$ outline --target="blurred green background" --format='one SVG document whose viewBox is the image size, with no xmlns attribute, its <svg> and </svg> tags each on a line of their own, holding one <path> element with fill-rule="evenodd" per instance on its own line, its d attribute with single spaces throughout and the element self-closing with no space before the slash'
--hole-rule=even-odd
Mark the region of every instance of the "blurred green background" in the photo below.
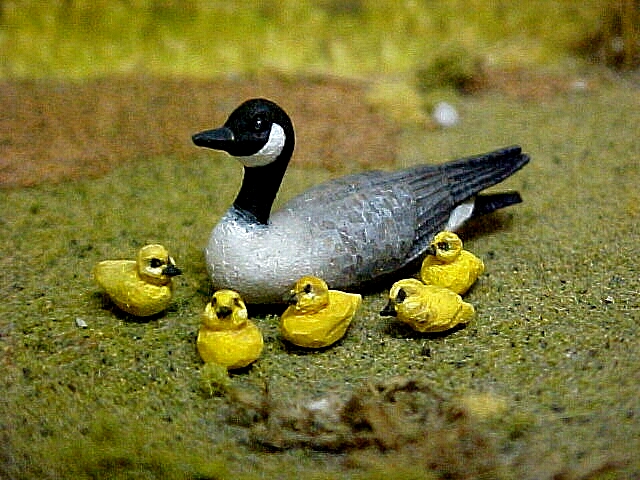
<svg viewBox="0 0 640 480">
<path fill-rule="evenodd" d="M 528 1 L 523 2 L 470 0 L 418 1 L 367 0 L 271 1 L 247 0 L 243 2 L 201 1 L 108 0 L 0 1 L 0 74 L 5 77 L 49 77 L 82 78 L 122 73 L 150 73 L 168 75 L 215 76 L 270 70 L 308 74 L 327 74 L 354 77 L 413 74 L 454 48 L 488 65 L 501 67 L 533 66 L 562 69 L 571 68 L 584 60 L 595 60 L 627 68 L 637 65 L 638 36 L 638 8 L 636 0 Z"/>
</svg>

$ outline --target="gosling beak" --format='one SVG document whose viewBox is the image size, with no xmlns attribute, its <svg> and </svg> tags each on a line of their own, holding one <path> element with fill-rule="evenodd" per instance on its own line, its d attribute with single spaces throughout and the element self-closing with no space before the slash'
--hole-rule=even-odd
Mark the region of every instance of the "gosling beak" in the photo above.
<svg viewBox="0 0 640 480">
<path fill-rule="evenodd" d="M 218 318 L 221 319 L 228 317 L 233 312 L 232 308 L 225 306 L 220 306 L 216 307 L 215 312 Z"/>
<path fill-rule="evenodd" d="M 231 129 L 224 127 L 208 130 L 197 133 L 192 136 L 192 141 L 196 146 L 229 152 L 229 150 L 233 148 L 234 142 L 234 135 Z"/>
<path fill-rule="evenodd" d="M 182 273 L 182 272 L 175 264 L 172 258 L 169 258 L 169 261 L 167 266 L 163 269 L 162 274 L 171 277 L 179 275 L 183 274 Z"/>
<path fill-rule="evenodd" d="M 297 293 L 293 290 L 283 296 L 283 301 L 289 305 L 293 305 L 297 304 L 298 300 L 298 298 Z"/>
<path fill-rule="evenodd" d="M 396 317 L 397 313 L 395 309 L 395 303 L 390 299 L 386 306 L 383 309 L 380 313 L 380 315 L 385 316 L 392 316 Z"/>
<path fill-rule="evenodd" d="M 427 255 L 436 256 L 436 247 L 434 244 L 430 244 L 426 251 L 426 253 Z"/>
</svg>

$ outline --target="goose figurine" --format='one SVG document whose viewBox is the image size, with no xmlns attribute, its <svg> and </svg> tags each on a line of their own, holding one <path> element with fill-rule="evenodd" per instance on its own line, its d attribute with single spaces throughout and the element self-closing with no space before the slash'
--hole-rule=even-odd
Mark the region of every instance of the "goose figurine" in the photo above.
<svg viewBox="0 0 640 480">
<path fill-rule="evenodd" d="M 243 180 L 235 201 L 212 231 L 205 253 L 208 270 L 215 289 L 228 288 L 238 291 L 247 303 L 281 303 L 292 284 L 305 274 L 320 277 L 335 289 L 353 290 L 383 275 L 392 273 L 422 258 L 436 232 L 444 229 L 454 231 L 470 218 L 521 202 L 518 192 L 477 195 L 483 190 L 502 181 L 524 166 L 530 159 L 516 146 L 439 165 L 421 165 L 394 172 L 370 171 L 346 176 L 316 186 L 289 201 L 280 210 L 271 213 L 272 206 L 293 152 L 295 141 L 292 121 L 282 108 L 267 99 L 252 99 L 243 103 L 231 113 L 223 127 L 194 134 L 192 140 L 197 146 L 224 151 L 237 158 L 244 166 Z"/>
</svg>

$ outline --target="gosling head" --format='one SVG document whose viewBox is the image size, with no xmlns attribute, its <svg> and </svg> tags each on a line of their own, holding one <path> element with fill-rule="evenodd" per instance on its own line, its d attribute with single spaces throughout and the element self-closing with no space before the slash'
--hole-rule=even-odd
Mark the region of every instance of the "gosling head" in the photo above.
<svg viewBox="0 0 640 480">
<path fill-rule="evenodd" d="M 235 330 L 244 327 L 248 320 L 248 314 L 246 306 L 240 295 L 236 292 L 231 290 L 224 289 L 216 291 L 212 297 L 211 301 L 206 307 L 202 319 L 203 326 L 211 330 Z"/>
<path fill-rule="evenodd" d="M 395 282 L 389 291 L 389 301 L 380 314 L 384 316 L 397 316 L 399 311 L 405 306 L 405 302 L 410 302 L 414 299 L 419 296 L 424 289 L 424 284 L 418 280 L 412 278 L 410 279 L 405 279 Z"/>
<path fill-rule="evenodd" d="M 456 260 L 460 254 L 463 248 L 463 245 L 461 240 L 454 232 L 444 231 L 438 233 L 430 245 L 428 252 L 428 254 L 435 256 L 440 261 L 444 263 L 450 263 Z"/>
<path fill-rule="evenodd" d="M 173 277 L 182 274 L 181 270 L 177 268 L 175 262 L 164 246 L 157 244 L 151 244 L 143 247 L 139 250 L 137 260 L 137 267 L 140 278 L 150 283 L 157 285 L 168 285 Z"/>
<path fill-rule="evenodd" d="M 290 305 L 294 305 L 296 312 L 303 314 L 310 313 L 314 313 L 319 311 L 326 307 L 329 303 L 329 290 L 325 281 L 319 278 L 312 276 L 304 276 L 297 281 L 294 285 L 286 299 Z"/>
</svg>

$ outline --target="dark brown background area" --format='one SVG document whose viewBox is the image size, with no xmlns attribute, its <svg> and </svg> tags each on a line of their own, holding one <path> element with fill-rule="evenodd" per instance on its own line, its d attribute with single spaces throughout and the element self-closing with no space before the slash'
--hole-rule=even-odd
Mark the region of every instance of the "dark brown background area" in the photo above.
<svg viewBox="0 0 640 480">
<path fill-rule="evenodd" d="M 330 169 L 341 169 L 336 162 L 350 159 L 364 167 L 371 164 L 379 165 L 392 160 L 395 146 L 395 128 L 380 115 L 372 111 L 364 100 L 364 87 L 356 83 L 323 80 L 299 82 L 283 80 L 200 80 L 135 78 L 128 77 L 92 80 L 80 83 L 42 81 L 0 82 L 0 102 L 3 112 L 0 118 L 0 186 L 7 187 L 29 186 L 87 176 L 99 176 L 121 163 L 133 161 L 137 158 L 162 155 L 187 156 L 198 154 L 198 149 L 190 142 L 191 135 L 201 130 L 220 126 L 239 103 L 251 97 L 265 96 L 281 104 L 294 120 L 298 139 L 295 158 L 297 162 L 306 162 Z"/>
<path fill-rule="evenodd" d="M 293 119 L 297 136 L 295 161 L 333 170 L 340 170 L 346 160 L 362 168 L 388 165 L 394 161 L 400 127 L 367 102 L 367 83 L 326 78 L 288 78 L 275 75 L 258 79 L 238 78 L 207 80 L 136 77 L 114 77 L 77 82 L 61 81 L 0 81 L 0 187 L 18 187 L 90 176 L 100 176 L 119 164 L 140 158 L 162 155 L 186 156 L 197 155 L 199 150 L 190 142 L 191 135 L 201 130 L 220 126 L 235 107 L 246 99 L 259 96 L 268 97 L 283 106 Z M 522 71 L 494 71 L 485 72 L 482 92 L 498 91 L 512 98 L 539 101 L 571 88 L 571 80 L 562 77 Z"/>
</svg>

